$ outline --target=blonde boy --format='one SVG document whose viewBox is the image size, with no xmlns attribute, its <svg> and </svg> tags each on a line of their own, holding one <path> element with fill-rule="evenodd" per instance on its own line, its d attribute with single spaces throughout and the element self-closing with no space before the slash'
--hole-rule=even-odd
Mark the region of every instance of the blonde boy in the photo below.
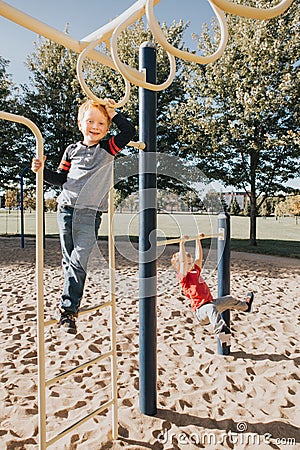
<svg viewBox="0 0 300 450">
<path fill-rule="evenodd" d="M 115 111 L 115 102 L 109 98 L 105 107 L 89 99 L 81 105 L 78 112 L 78 126 L 83 136 L 83 140 L 67 147 L 62 157 L 59 167 L 56 173 L 44 167 L 44 179 L 49 183 L 63 188 L 57 199 L 58 207 L 58 223 L 62 253 L 62 265 L 64 273 L 64 285 L 59 307 L 60 315 L 59 323 L 68 333 L 77 334 L 76 319 L 83 294 L 86 277 L 86 273 L 89 256 L 96 241 L 101 221 L 102 213 L 107 210 L 107 195 L 111 185 L 112 166 L 114 158 L 122 148 L 126 146 L 136 133 L 132 124 L 123 116 Z M 108 139 L 104 139 L 109 129 L 111 121 L 119 128 L 119 134 Z M 45 164 L 34 157 L 32 164 L 32 169 L 35 173 Z"/>
<path fill-rule="evenodd" d="M 254 298 L 253 292 L 248 292 L 245 301 L 241 301 L 236 299 L 230 295 L 213 299 L 211 292 L 201 274 L 202 270 L 203 254 L 201 239 L 205 236 L 201 233 L 196 241 L 195 260 L 193 260 L 192 255 L 186 252 L 185 245 L 185 241 L 189 236 L 183 236 L 180 246 L 179 251 L 172 256 L 171 263 L 177 273 L 177 277 L 183 293 L 190 301 L 192 310 L 199 322 L 203 325 L 212 324 L 214 333 L 220 338 L 222 345 L 228 345 L 228 335 L 230 331 L 220 313 L 229 309 L 234 309 L 246 312 L 251 312 L 252 303 Z"/>
</svg>

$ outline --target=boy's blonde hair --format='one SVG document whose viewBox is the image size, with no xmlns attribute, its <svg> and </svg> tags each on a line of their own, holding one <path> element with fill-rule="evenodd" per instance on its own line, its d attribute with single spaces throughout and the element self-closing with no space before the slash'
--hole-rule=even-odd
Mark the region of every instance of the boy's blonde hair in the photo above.
<svg viewBox="0 0 300 450">
<path fill-rule="evenodd" d="M 177 271 L 179 270 L 179 252 L 177 252 L 172 255 L 171 262 L 172 267 Z M 187 253 L 187 260 L 188 266 L 191 266 L 193 263 L 193 258 L 191 254 L 189 253 Z"/>
<path fill-rule="evenodd" d="M 91 108 L 95 108 L 102 112 L 105 117 L 106 117 L 108 124 L 109 127 L 111 123 L 111 119 L 110 119 L 104 106 L 99 103 L 98 103 L 93 100 L 90 99 L 81 104 L 78 110 L 78 122 L 81 122 L 83 119 L 84 115 L 87 110 Z"/>
</svg>

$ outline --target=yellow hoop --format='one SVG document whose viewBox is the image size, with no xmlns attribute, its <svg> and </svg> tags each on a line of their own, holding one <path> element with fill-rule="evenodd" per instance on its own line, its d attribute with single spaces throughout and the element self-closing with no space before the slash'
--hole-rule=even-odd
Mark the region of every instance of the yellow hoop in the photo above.
<svg viewBox="0 0 300 450">
<path fill-rule="evenodd" d="M 91 42 L 80 54 L 78 58 L 76 67 L 77 75 L 79 82 L 83 90 L 88 97 L 102 105 L 106 105 L 107 101 L 98 97 L 90 90 L 85 81 L 82 73 L 82 69 L 83 61 L 87 53 L 93 49 L 100 41 L 101 43 L 101 38 L 95 41 Z M 130 84 L 126 78 L 121 74 L 124 80 L 125 84 L 125 94 L 123 98 L 115 105 L 115 108 L 118 108 L 124 105 L 128 101 L 130 94 Z"/>
<path fill-rule="evenodd" d="M 170 63 L 170 72 L 168 78 L 164 83 L 160 84 L 154 84 L 150 83 L 145 80 L 137 78 L 129 70 L 127 66 L 120 60 L 117 49 L 117 41 L 118 37 L 123 30 L 130 25 L 135 17 L 135 13 L 134 13 L 116 27 L 112 35 L 111 42 L 111 55 L 115 65 L 124 78 L 128 80 L 132 83 L 141 87 L 155 91 L 160 91 L 165 89 L 171 85 L 175 76 L 176 72 L 176 62 L 174 56 L 168 52 L 167 52 Z"/>
<path fill-rule="evenodd" d="M 217 50 L 212 55 L 208 56 L 200 56 L 190 53 L 186 51 L 180 50 L 171 45 L 166 39 L 154 14 L 154 0 L 146 0 L 145 11 L 149 27 L 154 36 L 161 46 L 168 52 L 174 56 L 186 60 L 200 64 L 206 64 L 211 63 L 217 60 L 223 53 L 226 47 L 228 39 L 228 29 L 226 19 L 224 12 L 212 4 L 211 5 L 217 17 L 220 26 L 221 34 L 221 38 L 219 46 Z"/>
<path fill-rule="evenodd" d="M 270 19 L 275 17 L 281 14 L 286 11 L 288 7 L 292 4 L 293 0 L 283 0 L 277 5 L 271 8 L 263 9 L 242 5 L 226 0 L 209 0 L 210 2 L 215 4 L 216 6 L 229 13 L 248 18 L 263 20 Z"/>
</svg>

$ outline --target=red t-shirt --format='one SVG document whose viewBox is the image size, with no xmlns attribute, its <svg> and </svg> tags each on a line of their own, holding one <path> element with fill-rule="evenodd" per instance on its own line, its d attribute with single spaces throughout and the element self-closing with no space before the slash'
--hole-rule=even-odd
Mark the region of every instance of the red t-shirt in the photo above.
<svg viewBox="0 0 300 450">
<path fill-rule="evenodd" d="M 194 311 L 203 305 L 203 304 L 211 302 L 213 298 L 209 288 L 205 282 L 201 275 L 201 268 L 195 264 L 194 264 L 193 268 L 183 277 L 180 273 L 178 274 L 179 282 L 185 296 L 190 299 L 192 310 Z"/>
</svg>

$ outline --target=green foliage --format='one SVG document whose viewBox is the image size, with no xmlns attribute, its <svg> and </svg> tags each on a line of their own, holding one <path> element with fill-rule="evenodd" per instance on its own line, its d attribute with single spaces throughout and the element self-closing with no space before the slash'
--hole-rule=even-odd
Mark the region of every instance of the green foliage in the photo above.
<svg viewBox="0 0 300 450">
<path fill-rule="evenodd" d="M 173 121 L 171 111 L 174 106 L 183 104 L 185 100 L 185 94 L 184 81 L 182 77 L 183 62 L 177 61 L 177 73 L 173 82 L 168 89 L 157 93 L 157 151 L 163 153 L 180 154 L 180 143 L 179 139 L 182 125 Z M 154 41 L 150 31 L 144 27 L 144 22 L 140 19 L 130 27 L 123 31 L 119 39 L 118 48 L 120 59 L 133 68 L 138 69 L 139 65 L 139 47 L 144 42 L 150 41 L 157 45 L 157 83 L 163 83 L 169 76 L 169 62 L 166 52 Z M 92 92 L 101 97 L 112 97 L 117 101 L 124 96 L 124 84 L 121 76 L 108 67 L 86 60 L 84 67 L 84 77 Z M 137 131 L 136 140 L 138 136 L 138 128 L 139 108 L 138 87 L 132 85 L 130 99 L 122 109 L 122 113 L 126 115 L 136 127 Z M 162 23 L 162 28 L 168 40 L 178 48 L 183 49 L 182 38 L 186 26 L 181 21 L 168 27 Z M 186 188 L 175 179 L 167 176 L 158 175 L 158 188 L 179 193 L 184 192 Z M 119 182 L 117 188 L 122 191 L 125 196 L 137 190 L 138 186 L 137 176 L 133 176 L 128 179 Z M 168 168 L 160 167 L 160 173 L 168 173 Z M 101 51 L 109 54 L 108 50 L 102 45 Z M 131 164 L 125 158 L 123 164 Z"/>
<path fill-rule="evenodd" d="M 230 214 L 233 215 L 239 215 L 241 211 L 241 209 L 237 200 L 236 196 L 234 196 L 231 202 L 230 207 Z"/>
<path fill-rule="evenodd" d="M 269 217 L 272 213 L 274 208 L 273 207 L 273 201 L 272 203 L 271 199 L 266 199 L 261 205 L 259 210 L 259 214 L 264 217 Z"/>
<path fill-rule="evenodd" d="M 223 57 L 214 63 L 206 66 L 198 66 L 177 60 L 177 73 L 174 81 L 168 89 L 157 94 L 157 142 L 158 152 L 181 157 L 185 164 L 179 163 L 174 157 L 174 173 L 186 174 L 186 183 L 168 175 L 168 161 L 161 161 L 158 188 L 187 198 L 190 209 L 199 207 L 192 198 L 192 168 L 196 165 L 212 180 L 220 180 L 225 184 L 249 191 L 251 222 L 250 239 L 256 240 L 255 218 L 260 204 L 268 197 L 285 188 L 286 180 L 299 176 L 299 80 L 298 49 L 299 45 L 298 6 L 295 1 L 284 15 L 268 21 L 256 21 L 228 15 L 230 39 Z M 53 42 L 42 38 L 37 41 L 35 51 L 26 59 L 31 75 L 31 84 L 17 91 L 7 73 L 8 62 L 0 57 L 0 105 L 3 110 L 21 113 L 35 122 L 43 134 L 48 167 L 56 168 L 64 150 L 69 144 L 81 138 L 77 125 L 77 106 L 85 99 L 76 77 L 76 63 L 78 55 Z M 0 121 L 0 146 L 1 150 L 0 187 L 8 186 L 11 181 L 18 182 L 18 173 L 31 159 L 35 152 L 35 143 L 33 135 L 26 127 Z M 111 69 L 86 59 L 84 66 L 85 78 L 92 91 L 101 97 L 111 97 L 118 101 L 123 95 L 124 87 L 122 77 Z M 121 60 L 138 69 L 138 54 L 140 43 L 154 40 L 149 30 L 145 30 L 143 21 L 139 20 L 121 34 L 119 45 L 119 53 Z M 204 54 L 213 53 L 219 38 L 219 28 L 214 25 L 214 36 L 206 25 L 199 40 L 199 49 Z M 183 50 L 183 34 L 187 26 L 181 22 L 170 25 L 161 24 L 168 41 Z M 138 88 L 132 86 L 130 101 L 121 110 L 136 126 L 138 133 Z M 119 202 L 137 190 L 137 175 L 118 181 Z M 169 62 L 165 51 L 157 44 L 158 68 L 158 83 L 164 82 L 169 74 Z M 213 209 L 225 208 L 223 199 L 206 198 L 207 205 L 216 200 L 219 206 L 213 205 Z M 128 164 L 126 157 L 123 164 Z"/>
<path fill-rule="evenodd" d="M 52 198 L 49 198 L 45 200 L 45 211 L 55 212 L 57 209 L 57 204 L 56 199 Z"/>
<path fill-rule="evenodd" d="M 181 139 L 184 151 L 194 155 L 197 159 L 198 165 L 208 177 L 250 192 L 251 220 L 250 236 L 254 244 L 256 239 L 255 219 L 259 205 L 266 197 L 286 188 L 285 184 L 287 180 L 299 176 L 299 79 L 299 68 L 295 65 L 299 58 L 299 43 L 298 6 L 295 1 L 284 15 L 267 21 L 256 21 L 228 15 L 230 38 L 224 54 L 217 62 L 203 67 L 191 64 L 185 73 L 186 89 L 188 96 L 185 107 L 174 109 L 173 119 L 181 123 L 188 122 L 190 126 L 182 129 Z M 213 52 L 220 31 L 215 25 L 215 35 L 211 36 L 206 28 L 199 41 L 199 47 L 205 54 Z"/>
<path fill-rule="evenodd" d="M 203 204 L 205 208 L 206 211 L 214 213 L 218 213 L 222 211 L 223 209 L 222 199 L 219 193 L 218 194 L 215 190 L 211 189 L 206 194 L 203 200 Z"/>
<path fill-rule="evenodd" d="M 243 212 L 244 216 L 246 216 L 250 217 L 251 212 L 250 203 L 251 202 L 247 201 Z"/>
<path fill-rule="evenodd" d="M 78 81 L 76 77 L 76 63 L 78 55 L 76 53 L 46 39 L 40 38 L 35 44 L 35 50 L 27 59 L 27 65 L 31 73 L 30 81 L 31 85 L 27 86 L 23 86 L 24 91 L 23 100 L 23 107 L 26 112 L 27 117 L 34 121 L 41 130 L 44 140 L 44 147 L 48 166 L 56 169 L 61 158 L 63 152 L 68 145 L 79 140 L 81 136 L 77 126 L 77 119 L 78 105 L 83 99 L 82 92 Z M 32 157 L 35 149 L 33 140 L 31 135 L 28 135 L 28 146 L 31 148 L 30 157 Z"/>
<path fill-rule="evenodd" d="M 17 125 L 12 122 L 5 120 L 0 120 L 0 188 L 5 189 L 18 182 L 18 176 L 24 155 L 22 147 L 18 141 L 18 137 L 25 126 Z M 0 110 L 10 113 L 17 113 L 18 107 L 18 102 L 17 91 L 7 71 L 9 61 L 0 56 Z"/>
<path fill-rule="evenodd" d="M 13 208 L 17 207 L 18 203 L 18 193 L 16 189 L 10 189 L 5 192 L 5 207 L 9 209 L 9 211 Z"/>
</svg>

